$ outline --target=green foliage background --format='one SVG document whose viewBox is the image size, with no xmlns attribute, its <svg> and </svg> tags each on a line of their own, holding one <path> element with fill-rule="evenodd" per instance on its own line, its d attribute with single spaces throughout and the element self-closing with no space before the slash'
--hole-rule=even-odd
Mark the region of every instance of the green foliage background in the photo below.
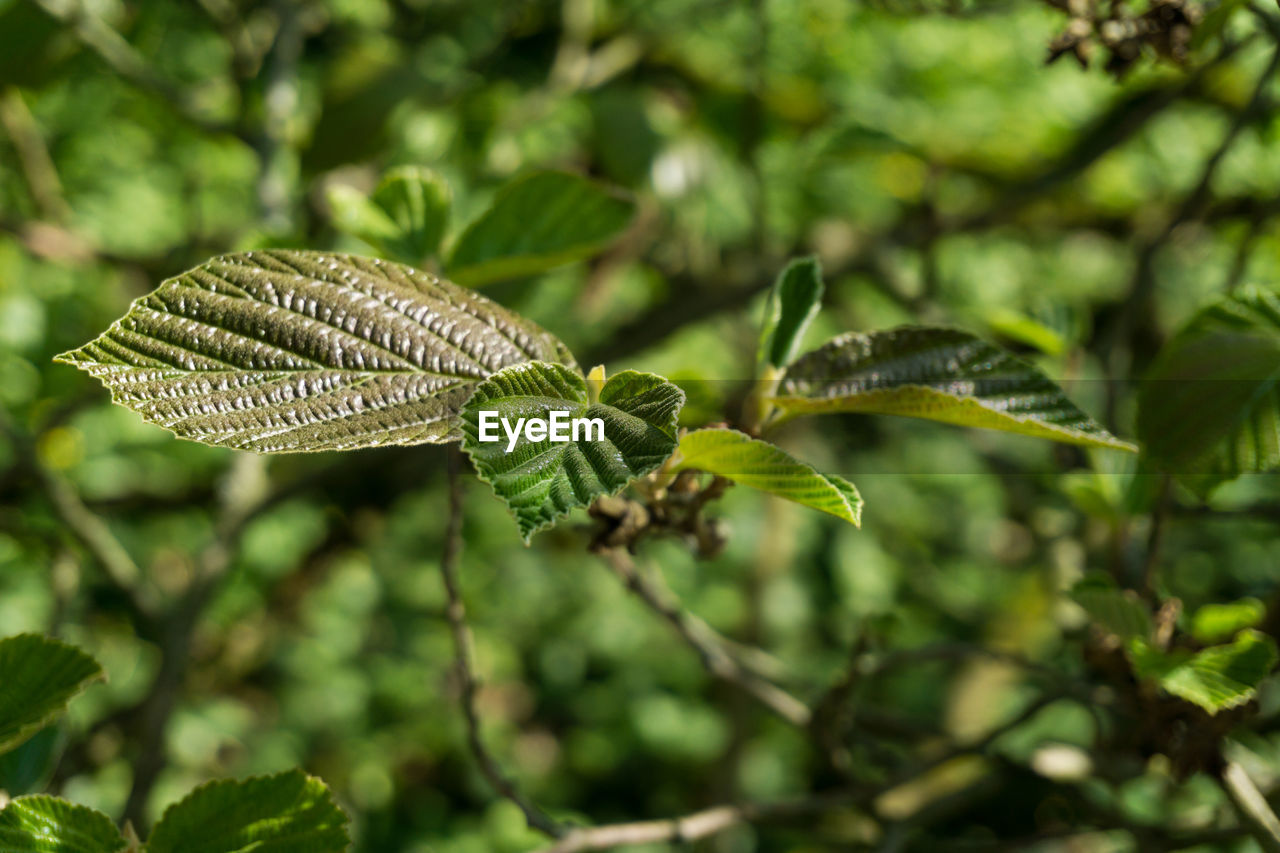
<svg viewBox="0 0 1280 853">
<path fill-rule="evenodd" d="M 54 633 L 94 653 L 111 678 L 71 705 L 69 720 L 0 762 L 0 790 L 48 791 L 146 826 L 197 783 L 301 767 L 325 780 L 354 817 L 355 850 L 455 853 L 532 850 L 541 842 L 512 803 L 494 797 L 468 753 L 439 566 L 447 503 L 444 449 L 430 446 L 265 459 L 179 441 L 109 402 L 99 385 L 51 358 L 90 339 L 161 280 L 225 251 L 285 246 L 374 252 L 335 226 L 330 187 L 372 191 L 388 168 L 427 165 L 446 180 L 454 199 L 446 247 L 509 180 L 538 167 L 582 172 L 633 194 L 640 211 L 632 230 L 591 261 L 485 287 L 485 293 L 556 333 L 584 364 L 664 373 L 686 388 L 690 424 L 737 411 L 755 363 L 764 291 L 791 255 L 816 253 L 826 268 L 827 300 L 808 341 L 915 321 L 965 327 L 1032 357 L 1117 436 L 1134 436 L 1136 384 L 1173 330 L 1228 286 L 1277 281 L 1280 112 L 1264 76 L 1277 41 L 1242 3 L 1198 37 L 1185 67 L 1144 58 L 1122 78 L 1043 58 L 1067 19 L 1049 3 L 660 0 L 193 0 L 186 2 L 0 0 L 0 390 L 8 436 L 0 441 L 0 634 Z M 1180 603 L 1184 628 L 1201 605 L 1277 596 L 1280 484 L 1265 474 L 1229 483 L 1204 504 L 1179 487 L 1164 497 L 1141 460 L 922 422 L 842 416 L 788 426 L 780 443 L 821 470 L 854 480 L 865 501 L 861 528 L 738 488 L 717 507 L 729 530 L 723 554 L 701 562 L 674 541 L 644 547 L 684 605 L 726 635 L 767 648 L 798 695 L 815 698 L 849 671 L 850 649 L 889 664 L 859 680 L 843 758 L 865 784 L 881 784 L 897 761 L 985 732 L 1042 694 L 1036 675 L 999 657 L 1010 652 L 1101 689 L 1084 609 L 1066 591 L 1098 569 Z M 727 801 L 804 795 L 838 779 L 824 750 L 704 671 L 697 657 L 583 548 L 583 531 L 565 524 L 524 547 L 502 504 L 472 479 L 467 488 L 461 579 L 474 632 L 484 734 L 525 791 L 553 814 L 598 822 L 668 816 Z M 1224 795 L 1205 772 L 1182 777 L 1180 759 L 1066 699 L 1054 702 L 978 760 L 945 766 L 873 813 L 844 811 L 793 826 L 739 826 L 693 849 L 806 853 L 886 843 L 1008 842 L 1093 826 L 1075 850 L 1133 849 L 1136 826 L 1203 832 L 1231 826 Z M 1229 747 L 1266 790 L 1280 778 L 1279 694 L 1265 681 L 1253 716 Z M 140 572 L 131 597 L 68 521 L 101 518 Z M 183 619 L 167 618 L 213 559 L 229 560 L 226 577 Z M 1091 762 L 1077 780 L 1046 769 L 1047 744 L 1076 746 Z M 210 552 L 232 517 L 239 541 L 229 555 Z M 267 508 L 240 523 L 233 510 L 265 494 Z M 1202 849 L 1248 849 L 1226 830 Z"/>
</svg>

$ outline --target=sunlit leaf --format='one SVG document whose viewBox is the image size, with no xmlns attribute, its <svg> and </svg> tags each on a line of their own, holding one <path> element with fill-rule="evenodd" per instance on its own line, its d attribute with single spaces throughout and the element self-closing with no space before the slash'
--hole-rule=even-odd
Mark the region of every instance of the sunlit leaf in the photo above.
<svg viewBox="0 0 1280 853">
<path fill-rule="evenodd" d="M 94 659 L 80 650 L 53 639 L 33 634 L 23 634 L 0 640 L 0 753 L 13 749 L 53 721 L 64 711 L 69 700 L 94 681 L 103 678 L 102 668 Z"/>
<path fill-rule="evenodd" d="M 768 442 L 754 439 L 742 432 L 726 429 L 703 429 L 686 433 L 679 441 L 677 470 L 692 469 L 704 471 L 730 479 L 739 484 L 760 490 L 830 514 L 856 525 L 860 524 L 862 501 L 853 484 L 838 476 L 822 474 Z"/>
<path fill-rule="evenodd" d="M 457 282 L 472 286 L 533 275 L 563 264 L 586 258 L 602 249 L 628 226 L 634 214 L 634 203 L 591 181 L 566 172 L 537 172 L 513 181 L 498 192 L 491 207 L 462 233 L 450 259 L 448 273 Z"/>
<path fill-rule="evenodd" d="M 1200 491 L 1245 473 L 1275 470 L 1280 462 L 1280 294 L 1252 287 L 1222 299 L 1197 314 L 1164 348 L 1138 394 L 1138 434 L 1153 459 Z"/>
<path fill-rule="evenodd" d="M 759 348 L 758 361 L 760 365 L 782 368 L 791 362 L 807 328 L 819 310 L 824 290 L 820 263 L 815 256 L 792 261 L 779 276 L 767 298 Z"/>
<path fill-rule="evenodd" d="M 534 360 L 573 362 L 564 345 L 548 333 L 487 299 L 426 273 L 398 264 L 354 256 L 292 251 L 260 251 L 219 257 L 162 284 L 156 291 L 135 301 L 126 315 L 92 343 L 58 357 L 101 379 L 118 402 L 186 439 L 262 452 L 317 451 L 456 440 L 456 415 L 478 381 L 509 365 Z"/>
<path fill-rule="evenodd" d="M 15 798 L 0 813 L 0 853 L 115 853 L 125 848 L 126 841 L 110 818 L 98 811 L 50 796 L 37 795 Z"/>
<path fill-rule="evenodd" d="M 335 803 L 329 790 L 322 781 L 297 770 L 239 781 L 221 780 L 205 784 L 165 811 L 147 843 L 147 853 L 343 853 L 348 847 L 347 817 Z"/>
<path fill-rule="evenodd" d="M 1034 366 L 967 333 L 951 329 L 906 327 L 883 332 L 846 334 L 796 360 L 785 373 L 774 402 L 787 416 L 836 412 L 852 412 L 909 416 L 966 426 L 1001 430 L 1074 444 L 1133 450 L 1133 445 L 1116 438 L 1076 407 L 1059 387 Z"/>
<path fill-rule="evenodd" d="M 1198 642 L 1205 643 L 1219 642 L 1235 636 L 1239 631 L 1260 625 L 1266 614 L 1266 605 L 1258 598 L 1245 598 L 1233 602 L 1204 604 L 1192 616 L 1192 634 Z"/>
<path fill-rule="evenodd" d="M 1275 641 L 1255 630 L 1241 631 L 1232 644 L 1213 646 L 1196 653 L 1180 649 L 1163 653 L 1138 639 L 1129 646 L 1136 676 L 1154 681 L 1167 692 L 1200 706 L 1211 714 L 1246 703 L 1255 696 L 1257 686 L 1270 672 L 1276 663 L 1277 651 Z"/>
<path fill-rule="evenodd" d="M 482 477 L 511 510 L 526 541 L 537 531 L 551 525 L 574 508 L 588 504 L 598 496 L 615 493 L 635 479 L 657 469 L 676 448 L 676 419 L 685 396 L 678 387 L 659 376 L 631 371 L 620 372 L 604 383 L 597 402 L 589 402 L 586 381 L 577 370 L 557 364 L 535 363 L 508 368 L 480 384 L 462 415 L 463 448 Z M 577 441 L 530 440 L 523 431 L 512 446 L 504 427 L 496 426 L 497 441 L 481 441 L 481 412 L 493 412 L 497 418 L 506 418 L 514 432 L 522 418 L 550 419 L 552 411 L 565 413 L 564 418 L 599 419 L 604 433 L 580 428 Z"/>
</svg>

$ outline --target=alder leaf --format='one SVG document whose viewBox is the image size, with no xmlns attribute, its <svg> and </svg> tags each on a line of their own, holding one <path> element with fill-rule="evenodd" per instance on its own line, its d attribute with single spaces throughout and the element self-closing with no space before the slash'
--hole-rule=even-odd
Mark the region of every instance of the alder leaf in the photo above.
<svg viewBox="0 0 1280 853">
<path fill-rule="evenodd" d="M 69 701 L 91 683 L 103 678 L 103 672 L 97 661 L 78 649 L 54 639 L 34 634 L 23 634 L 0 640 L 0 754 L 14 749 L 63 713 Z"/>
<path fill-rule="evenodd" d="M 1246 703 L 1256 695 L 1257 686 L 1270 672 L 1278 659 L 1275 640 L 1252 629 L 1241 631 L 1231 644 L 1213 646 L 1194 653 L 1184 649 L 1163 652 L 1140 640 L 1131 641 L 1129 651 L 1135 673 L 1140 678 L 1154 681 L 1167 692 L 1200 706 L 1211 714 Z"/>
<path fill-rule="evenodd" d="M 760 490 L 830 514 L 859 526 L 862 501 L 854 485 L 841 477 L 822 474 L 770 443 L 755 439 L 737 430 L 710 428 L 688 432 L 680 440 L 678 448 L 679 460 L 675 470 L 694 469 L 722 476 L 739 484 Z"/>
<path fill-rule="evenodd" d="M 117 853 L 125 848 L 126 841 L 110 818 L 101 812 L 44 794 L 14 798 L 0 813 L 0 853 Z"/>
<path fill-rule="evenodd" d="M 773 401 L 787 417 L 804 414 L 852 412 L 909 416 L 964 426 L 989 428 L 1076 444 L 1134 451 L 1134 445 L 1116 438 L 1074 405 L 1056 384 L 1032 365 L 963 331 L 939 328 L 907 327 L 881 332 L 845 334 L 796 360 L 787 370 Z"/>
<path fill-rule="evenodd" d="M 793 260 L 780 274 L 767 299 L 757 362 L 762 366 L 784 368 L 791 362 L 807 328 L 819 310 L 824 290 L 821 267 L 816 256 Z"/>
<path fill-rule="evenodd" d="M 553 336 L 493 302 L 425 272 L 395 263 L 349 255 L 276 250 L 218 257 L 162 284 L 156 291 L 135 301 L 126 315 L 91 343 L 57 357 L 101 379 L 118 402 L 183 438 L 257 452 L 300 452 L 457 440 L 456 416 L 477 382 L 509 365 L 533 360 L 574 362 L 566 347 Z"/>
<path fill-rule="evenodd" d="M 627 228 L 634 215 L 635 203 L 585 178 L 563 172 L 549 171 L 533 173 L 507 184 L 497 194 L 491 207 L 466 229 L 459 238 L 447 267 L 451 277 L 463 285 L 478 286 L 495 281 L 529 276 L 595 254 Z"/>
<path fill-rule="evenodd" d="M 296 769 L 277 774 L 241 780 L 218 780 L 198 787 L 182 800 L 168 808 L 155 828 L 146 846 L 147 853 L 343 853 L 349 846 L 346 815 L 335 803 L 327 786 L 319 779 Z"/>
<path fill-rule="evenodd" d="M 1137 431 L 1152 459 L 1203 494 L 1219 483 L 1245 474 L 1280 469 L 1280 293 L 1248 287 L 1198 312 L 1164 347 L 1141 389 L 1138 399 Z"/>
<path fill-rule="evenodd" d="M 526 543 L 535 532 L 551 525 L 574 508 L 586 505 L 597 497 L 618 492 L 630 482 L 660 467 L 676 448 L 676 418 L 685 398 L 682 389 L 659 376 L 627 370 L 605 381 L 597 402 L 589 402 L 586 381 L 578 370 L 558 364 L 534 362 L 505 369 L 479 385 L 462 414 L 463 450 L 469 455 L 479 475 L 509 507 Z M 552 411 L 565 412 L 567 418 L 600 419 L 604 435 L 580 429 L 577 441 L 530 440 L 522 431 L 512 450 L 504 428 L 497 427 L 498 441 L 481 441 L 481 412 L 493 412 L 514 428 L 521 418 L 550 419 Z"/>
</svg>

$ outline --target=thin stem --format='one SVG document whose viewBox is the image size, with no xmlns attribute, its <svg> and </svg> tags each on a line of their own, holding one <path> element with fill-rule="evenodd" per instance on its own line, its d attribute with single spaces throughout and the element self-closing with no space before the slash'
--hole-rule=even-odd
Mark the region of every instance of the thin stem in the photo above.
<svg viewBox="0 0 1280 853">
<path fill-rule="evenodd" d="M 1219 781 L 1241 819 L 1249 829 L 1252 836 L 1266 853 L 1280 853 L 1280 822 L 1269 804 L 1242 766 L 1235 762 L 1228 762 L 1221 772 Z"/>
<path fill-rule="evenodd" d="M 741 657 L 730 652 L 727 643 L 702 621 L 666 600 L 655 584 L 642 574 L 629 554 L 620 547 L 600 547 L 595 551 L 642 602 L 671 625 L 684 642 L 698 654 L 705 668 L 713 675 L 744 690 L 785 721 L 800 728 L 808 727 L 813 713 L 807 705 L 765 677 Z"/>
<path fill-rule="evenodd" d="M 441 573 L 448 601 L 446 612 L 452 633 L 455 650 L 455 668 L 461 684 L 461 705 L 467 729 L 469 747 L 483 775 L 499 795 L 515 804 L 522 811 L 529 826 L 552 838 L 564 836 L 564 829 L 524 795 L 505 773 L 483 740 L 476 699 L 480 688 L 472 664 L 473 637 L 466 620 L 466 613 L 457 574 L 457 568 L 462 550 L 462 525 L 463 515 L 461 474 L 461 454 L 456 446 L 449 446 L 447 467 L 449 511 L 441 560 Z"/>
</svg>

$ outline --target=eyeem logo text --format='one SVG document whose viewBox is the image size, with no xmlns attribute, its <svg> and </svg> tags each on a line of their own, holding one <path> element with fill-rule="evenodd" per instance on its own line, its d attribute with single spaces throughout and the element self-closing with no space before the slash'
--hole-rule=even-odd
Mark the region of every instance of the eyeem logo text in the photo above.
<svg viewBox="0 0 1280 853">
<path fill-rule="evenodd" d="M 552 410 L 547 418 L 532 417 L 528 418 L 517 418 L 514 424 L 496 410 L 480 410 L 479 415 L 479 441 L 485 443 L 500 442 L 502 438 L 498 431 L 499 425 L 507 439 L 506 454 L 513 451 L 522 433 L 528 442 L 541 442 L 549 440 L 555 442 L 604 441 L 604 421 L 600 418 L 570 418 L 567 410 Z"/>
</svg>

